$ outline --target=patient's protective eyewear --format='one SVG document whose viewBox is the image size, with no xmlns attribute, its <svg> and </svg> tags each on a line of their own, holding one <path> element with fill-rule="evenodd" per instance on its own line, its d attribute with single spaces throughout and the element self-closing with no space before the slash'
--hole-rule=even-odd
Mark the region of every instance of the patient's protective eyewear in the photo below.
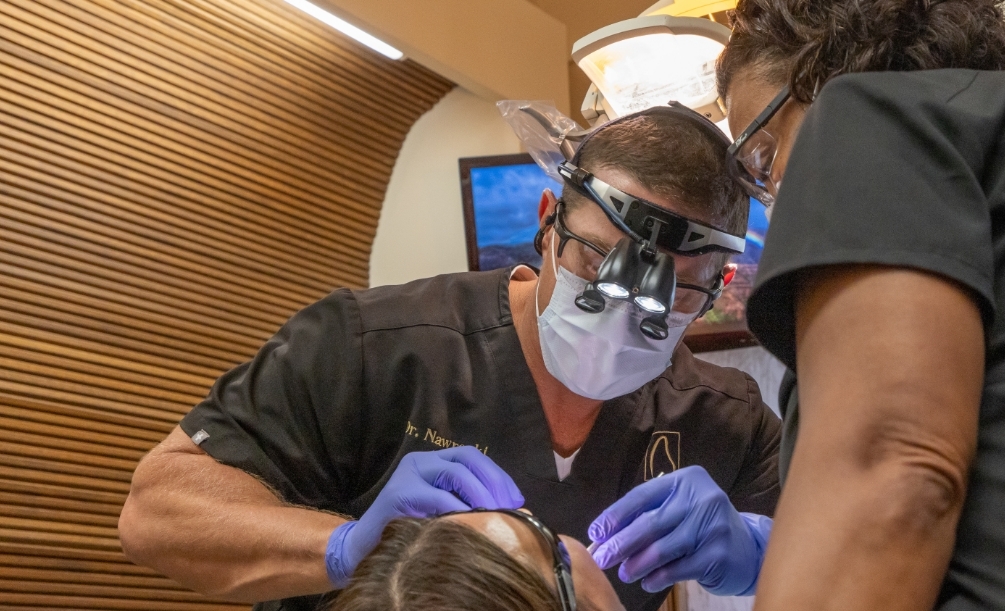
<svg viewBox="0 0 1005 611">
<path fill-rule="evenodd" d="M 727 150 L 727 166 L 732 178 L 742 186 L 747 194 L 768 206 L 774 204 L 774 196 L 769 193 L 766 187 L 771 181 L 771 171 L 777 152 L 777 140 L 763 129 L 782 107 L 791 95 L 789 87 L 785 86 L 767 106 L 735 140 Z"/>
<path fill-rule="evenodd" d="M 571 572 L 571 559 L 565 545 L 554 531 L 533 515 L 520 511 L 505 509 L 494 509 L 474 508 L 469 512 L 484 512 L 501 513 L 517 519 L 531 526 L 544 541 L 552 556 L 552 569 L 556 579 L 557 587 L 557 592 L 563 611 L 576 611 L 576 601 Z M 449 512 L 440 516 L 444 516 L 467 512 Z"/>
</svg>

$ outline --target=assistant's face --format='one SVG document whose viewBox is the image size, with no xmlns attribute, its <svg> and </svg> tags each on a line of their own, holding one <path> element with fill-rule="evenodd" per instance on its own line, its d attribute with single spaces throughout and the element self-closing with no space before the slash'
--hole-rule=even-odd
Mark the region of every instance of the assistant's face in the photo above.
<svg viewBox="0 0 1005 611">
<path fill-rule="evenodd" d="M 598 205 L 590 201 L 584 201 L 572 208 L 565 216 L 566 225 L 571 232 L 591 242 L 607 253 L 625 236 L 607 217 Z M 683 214 L 679 203 L 645 188 L 620 169 L 605 167 L 593 172 L 597 178 L 624 192 L 647 200 L 678 214 Z M 712 254 L 689 257 L 670 254 L 674 259 L 678 283 L 710 287 L 720 270 L 715 268 Z M 582 278 L 593 281 L 603 258 L 575 240 L 569 240 L 561 257 L 556 260 L 557 265 L 562 267 Z M 542 270 L 538 298 L 541 312 L 548 304 L 555 286 L 555 277 L 550 258 L 557 253 L 558 238 L 552 227 L 544 236 Z M 700 222 L 710 223 L 710 219 L 694 219 Z"/>
<path fill-rule="evenodd" d="M 529 525 L 507 514 L 488 512 L 457 513 L 443 518 L 461 523 L 481 533 L 517 560 L 540 571 L 547 584 L 554 589 L 557 585 L 552 568 L 551 551 L 546 547 L 539 534 Z M 577 607 L 583 611 L 624 611 L 624 608 L 606 577 L 584 546 L 573 538 L 559 535 L 570 555 L 573 585 L 576 595 Z"/>
<path fill-rule="evenodd" d="M 731 85 L 726 97 L 727 117 L 730 130 L 734 137 L 740 135 L 782 89 L 785 83 L 770 83 L 753 76 L 737 76 Z M 790 98 L 762 129 L 772 137 L 776 144 L 776 150 L 771 168 L 770 177 L 765 187 L 772 196 L 777 196 L 778 187 L 781 183 L 793 146 L 805 115 L 806 106 Z"/>
</svg>

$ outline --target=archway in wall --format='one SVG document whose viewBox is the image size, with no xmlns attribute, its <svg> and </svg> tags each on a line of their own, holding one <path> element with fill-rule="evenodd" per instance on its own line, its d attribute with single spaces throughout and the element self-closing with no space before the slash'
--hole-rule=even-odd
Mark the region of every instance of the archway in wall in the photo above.
<svg viewBox="0 0 1005 611">
<path fill-rule="evenodd" d="M 411 125 L 454 85 L 411 61 L 390 61 L 357 45 L 278 0 L 4 0 L 0 10 L 0 606 L 33 609 L 75 608 L 191 611 L 240 607 L 208 601 L 123 558 L 114 529 L 136 460 L 169 432 L 221 372 L 249 358 L 290 314 L 339 286 L 365 287 L 371 243 L 394 160 Z"/>
</svg>

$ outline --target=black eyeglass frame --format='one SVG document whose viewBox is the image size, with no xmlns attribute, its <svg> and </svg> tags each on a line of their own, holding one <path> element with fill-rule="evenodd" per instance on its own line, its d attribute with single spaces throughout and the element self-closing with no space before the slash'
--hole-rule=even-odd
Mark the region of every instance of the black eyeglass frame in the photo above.
<svg viewBox="0 0 1005 611">
<path fill-rule="evenodd" d="M 576 611 L 576 600 L 572 577 L 571 559 L 565 546 L 556 533 L 539 519 L 531 514 L 511 509 L 496 509 L 474 508 L 469 511 L 458 511 L 441 514 L 440 517 L 465 513 L 501 513 L 515 518 L 531 526 L 544 540 L 552 555 L 552 567 L 556 580 L 558 597 L 563 611 Z"/>
<path fill-rule="evenodd" d="M 559 199 L 556 208 L 556 212 L 545 221 L 545 228 L 552 223 L 559 238 L 557 256 L 561 257 L 565 247 L 569 240 L 577 241 L 604 258 L 611 253 L 571 231 L 564 222 L 565 210 L 565 200 Z M 721 295 L 725 285 L 724 275 L 720 272 L 710 289 L 699 285 L 680 283 L 676 284 L 677 289 L 683 288 L 700 292 L 705 294 L 708 299 L 699 312 L 698 319 L 710 310 L 716 301 Z M 535 238 L 535 246 L 539 254 L 542 254 L 541 240 L 544 234 L 544 227 Z"/>
<path fill-rule="evenodd" d="M 756 181 L 749 171 L 745 168 L 737 157 L 739 150 L 754 134 L 763 129 L 791 97 L 790 87 L 786 85 L 779 92 L 758 115 L 729 146 L 726 153 L 727 165 L 733 175 L 734 180 L 742 186 L 748 195 L 767 205 L 773 204 L 773 197 L 762 187 L 757 186 Z"/>
</svg>

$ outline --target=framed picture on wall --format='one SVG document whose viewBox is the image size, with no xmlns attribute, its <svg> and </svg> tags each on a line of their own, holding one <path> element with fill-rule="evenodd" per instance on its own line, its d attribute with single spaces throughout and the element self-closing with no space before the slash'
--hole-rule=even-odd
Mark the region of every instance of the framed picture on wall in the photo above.
<svg viewBox="0 0 1005 611">
<path fill-rule="evenodd" d="M 537 212 L 543 190 L 549 188 L 559 195 L 562 186 L 548 176 L 533 160 L 529 154 L 506 155 L 463 158 L 459 159 L 469 269 L 486 271 L 523 263 L 539 267 L 542 259 L 533 247 L 533 239 L 539 227 Z"/>
<path fill-rule="evenodd" d="M 533 248 L 533 239 L 539 227 L 537 213 L 542 191 L 547 187 L 560 195 L 562 187 L 541 170 L 528 154 L 507 155 L 463 158 L 459 160 L 469 269 L 486 271 L 523 263 L 539 267 L 542 259 Z M 763 205 L 751 199 L 745 252 L 731 260 L 738 265 L 737 273 L 712 310 L 689 328 L 684 341 L 695 352 L 722 350 L 757 344 L 747 328 L 745 310 L 756 273 L 768 224 Z"/>
</svg>

